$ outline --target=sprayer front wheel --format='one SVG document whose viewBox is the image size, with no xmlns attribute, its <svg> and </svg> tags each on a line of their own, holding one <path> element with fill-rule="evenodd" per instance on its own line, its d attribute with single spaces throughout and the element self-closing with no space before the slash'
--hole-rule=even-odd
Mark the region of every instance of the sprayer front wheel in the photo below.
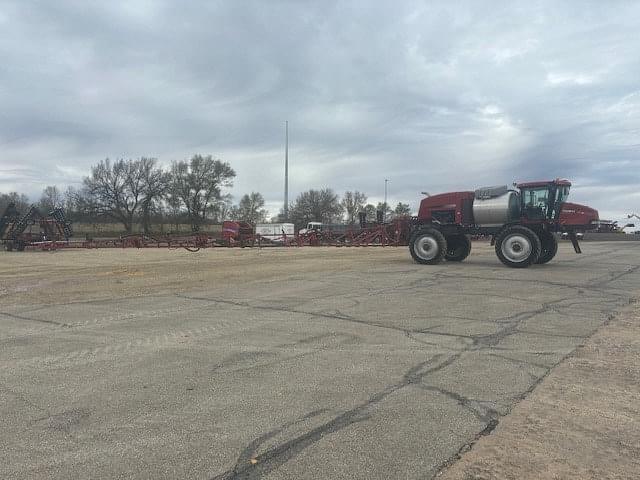
<svg viewBox="0 0 640 480">
<path fill-rule="evenodd" d="M 415 231 L 412 235 L 409 244 L 409 248 L 412 258 L 418 263 L 431 265 L 440 263 L 444 258 L 447 251 L 447 242 L 443 234 L 437 229 L 430 227 L 425 227 Z"/>
</svg>

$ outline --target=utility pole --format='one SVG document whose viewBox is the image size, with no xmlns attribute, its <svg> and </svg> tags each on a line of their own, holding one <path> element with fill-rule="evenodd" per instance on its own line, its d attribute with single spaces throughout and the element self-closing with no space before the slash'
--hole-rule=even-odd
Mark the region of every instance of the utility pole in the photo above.
<svg viewBox="0 0 640 480">
<path fill-rule="evenodd" d="M 386 223 L 387 205 L 387 191 L 388 179 L 385 179 L 384 199 L 383 216 L 383 222 Z"/>
<path fill-rule="evenodd" d="M 284 198 L 284 221 L 288 221 L 288 211 L 289 207 L 288 194 L 288 120 L 285 123 L 285 175 Z"/>
</svg>

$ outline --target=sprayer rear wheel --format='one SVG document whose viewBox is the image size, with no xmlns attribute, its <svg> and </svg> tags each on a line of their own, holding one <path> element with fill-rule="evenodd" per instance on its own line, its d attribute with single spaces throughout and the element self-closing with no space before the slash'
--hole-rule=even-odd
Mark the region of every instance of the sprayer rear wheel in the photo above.
<svg viewBox="0 0 640 480">
<path fill-rule="evenodd" d="M 540 240 L 542 249 L 539 257 L 536 263 L 539 264 L 543 264 L 548 262 L 554 258 L 556 254 L 558 249 L 558 245 L 557 240 L 554 234 L 550 232 L 546 231 L 542 231 L 539 235 Z"/>
<path fill-rule="evenodd" d="M 455 261 L 460 262 L 467 258 L 471 250 L 471 243 L 467 235 L 461 234 L 457 234 L 453 235 L 446 236 L 447 246 L 447 251 L 444 258 L 448 261 Z"/>
</svg>

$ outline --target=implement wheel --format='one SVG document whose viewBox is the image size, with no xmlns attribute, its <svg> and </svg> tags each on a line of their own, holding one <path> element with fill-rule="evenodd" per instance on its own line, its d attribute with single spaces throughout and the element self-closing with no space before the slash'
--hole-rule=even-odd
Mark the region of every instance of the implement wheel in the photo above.
<svg viewBox="0 0 640 480">
<path fill-rule="evenodd" d="M 444 258 L 448 261 L 455 261 L 460 262 L 467 258 L 471 250 L 471 243 L 468 237 L 463 234 L 458 234 L 454 235 L 446 236 L 447 246 L 447 250 Z"/>
<path fill-rule="evenodd" d="M 556 237 L 551 232 L 545 231 L 541 231 L 539 236 L 541 243 L 541 253 L 536 263 L 539 264 L 543 264 L 548 262 L 554 258 L 556 254 L 558 249 L 558 245 Z"/>
<path fill-rule="evenodd" d="M 427 227 L 416 230 L 412 235 L 409 242 L 409 248 L 411 255 L 416 262 L 422 264 L 437 264 L 442 262 L 447 251 L 447 241 L 441 232 L 435 228 Z"/>
<path fill-rule="evenodd" d="M 496 236 L 495 249 L 497 255 L 501 262 L 507 266 L 515 268 L 525 268 L 537 262 L 542 249 L 540 239 L 534 231 L 522 225 L 514 225 L 506 228 Z"/>
</svg>

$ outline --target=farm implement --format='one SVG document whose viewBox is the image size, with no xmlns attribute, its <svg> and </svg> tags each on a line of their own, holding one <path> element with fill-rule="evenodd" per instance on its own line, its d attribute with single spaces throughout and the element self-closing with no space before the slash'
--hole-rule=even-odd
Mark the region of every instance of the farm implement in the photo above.
<svg viewBox="0 0 640 480">
<path fill-rule="evenodd" d="M 103 248 L 164 248 L 175 249 L 182 248 L 194 252 L 204 248 L 228 247 L 293 247 L 316 246 L 351 247 L 382 246 L 407 246 L 409 218 L 399 218 L 388 224 L 372 224 L 360 226 L 354 225 L 344 229 L 326 228 L 311 229 L 298 234 L 262 235 L 255 232 L 255 228 L 250 224 L 244 222 L 224 221 L 221 234 L 214 234 L 197 232 L 189 235 L 165 235 L 133 234 L 125 235 L 115 238 L 102 238 L 70 239 L 71 227 L 58 212 L 57 216 L 63 220 L 29 221 L 19 223 L 14 216 L 6 222 L 13 231 L 17 228 L 23 230 L 22 235 L 2 238 L 6 251 L 42 250 L 47 251 L 74 248 L 94 249 Z M 42 231 L 46 225 L 49 235 Z M 28 228 L 22 224 L 29 226 L 31 231 L 24 233 Z M 53 225 L 58 225 L 58 230 L 53 229 Z M 55 231 L 64 233 L 51 234 Z"/>
</svg>

